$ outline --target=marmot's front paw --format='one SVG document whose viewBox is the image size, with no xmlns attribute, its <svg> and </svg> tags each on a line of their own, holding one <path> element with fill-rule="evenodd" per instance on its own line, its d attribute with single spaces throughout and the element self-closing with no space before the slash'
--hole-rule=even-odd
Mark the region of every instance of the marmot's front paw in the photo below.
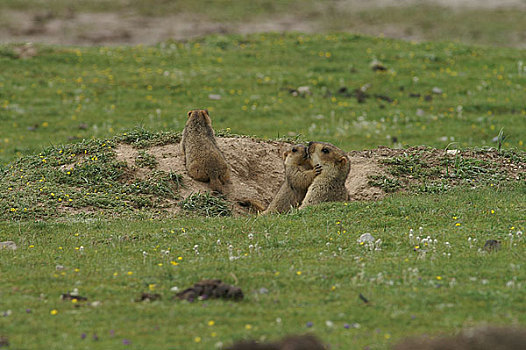
<svg viewBox="0 0 526 350">
<path fill-rule="evenodd" d="M 320 164 L 316 164 L 314 168 L 315 174 L 315 175 L 319 175 L 322 171 L 322 166 Z"/>
</svg>

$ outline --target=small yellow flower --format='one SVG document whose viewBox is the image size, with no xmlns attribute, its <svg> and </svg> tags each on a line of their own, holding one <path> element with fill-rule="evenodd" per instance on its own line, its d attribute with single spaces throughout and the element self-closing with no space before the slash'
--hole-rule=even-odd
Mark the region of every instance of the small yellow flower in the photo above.
<svg viewBox="0 0 526 350">
<path fill-rule="evenodd" d="M 299 277 L 302 273 L 301 271 L 297 271 L 296 273 Z"/>
<path fill-rule="evenodd" d="M 77 303 L 79 301 L 75 298 L 74 298 L 71 300 L 73 304 Z"/>
<path fill-rule="evenodd" d="M 80 269 L 79 268 L 75 268 L 74 271 L 76 272 L 80 272 Z"/>
<path fill-rule="evenodd" d="M 252 329 L 252 325 L 250 324 L 246 324 L 245 327 L 246 330 L 251 330 Z"/>
<path fill-rule="evenodd" d="M 157 265 L 161 267 L 163 266 L 163 263 L 158 263 Z"/>
<path fill-rule="evenodd" d="M 118 276 L 118 274 L 119 273 L 115 272 L 113 274 L 114 277 Z"/>
<path fill-rule="evenodd" d="M 127 274 L 128 275 L 130 276 L 134 274 L 133 273 L 132 271 L 128 271 Z"/>
<path fill-rule="evenodd" d="M 201 337 L 195 337 L 194 340 L 194 342 L 199 343 L 201 342 Z"/>
<path fill-rule="evenodd" d="M 456 223 L 456 224 L 454 225 L 458 227 L 462 225 L 460 223 Z"/>
<path fill-rule="evenodd" d="M 211 337 L 216 337 L 217 335 L 217 333 L 215 332 L 211 332 Z"/>
<path fill-rule="evenodd" d="M 148 287 L 150 291 L 154 291 L 156 287 L 156 284 L 149 284 Z"/>
<path fill-rule="evenodd" d="M 178 264 L 178 263 L 174 261 L 170 261 L 170 264 L 174 266 L 177 266 Z"/>
<path fill-rule="evenodd" d="M 50 314 L 53 315 L 53 316 L 58 314 L 58 310 L 54 309 L 50 311 Z"/>
<path fill-rule="evenodd" d="M 280 272 L 278 271 L 277 270 L 274 274 L 276 277 L 280 275 Z"/>
<path fill-rule="evenodd" d="M 182 261 L 183 259 L 180 255 L 177 259 L 177 260 Z"/>
<path fill-rule="evenodd" d="M 438 280 L 442 280 L 442 277 L 440 276 L 436 276 L 437 281 Z"/>
<path fill-rule="evenodd" d="M 34 245 L 29 245 L 29 248 L 34 248 Z"/>
<path fill-rule="evenodd" d="M 495 214 L 495 211 L 493 210 L 491 210 L 491 214 Z"/>
<path fill-rule="evenodd" d="M 208 322 L 208 326 L 214 326 L 215 324 L 216 323 L 212 320 L 211 320 L 209 321 Z"/>
<path fill-rule="evenodd" d="M 331 288 L 331 292 L 332 291 L 336 290 L 336 286 L 332 286 Z"/>
</svg>

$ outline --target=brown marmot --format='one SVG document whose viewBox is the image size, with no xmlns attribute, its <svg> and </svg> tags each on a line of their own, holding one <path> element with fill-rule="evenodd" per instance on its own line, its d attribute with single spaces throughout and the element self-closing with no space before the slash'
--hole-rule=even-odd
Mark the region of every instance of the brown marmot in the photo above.
<svg viewBox="0 0 526 350">
<path fill-rule="evenodd" d="M 313 164 L 321 166 L 321 173 L 315 178 L 310 186 L 302 203 L 300 209 L 307 206 L 325 202 L 340 201 L 344 201 L 348 199 L 348 194 L 345 186 L 345 182 L 350 171 L 350 162 L 346 154 L 342 150 L 331 144 L 322 142 L 310 142 L 308 146 L 308 152 Z"/>
<path fill-rule="evenodd" d="M 278 213 L 285 212 L 300 205 L 304 198 L 310 185 L 315 177 L 320 173 L 322 167 L 313 168 L 307 152 L 307 147 L 304 145 L 293 145 L 283 154 L 283 158 L 285 171 L 285 180 L 281 187 L 263 214 L 272 213 Z"/>
<path fill-rule="evenodd" d="M 183 153 L 185 157 L 185 166 L 188 172 L 189 176 L 196 180 L 206 182 L 210 182 L 210 188 L 214 191 L 223 192 L 225 185 L 230 182 L 230 171 L 226 161 L 216 142 L 209 115 L 208 110 L 193 110 L 188 112 L 188 118 L 182 136 L 181 144 Z"/>
</svg>

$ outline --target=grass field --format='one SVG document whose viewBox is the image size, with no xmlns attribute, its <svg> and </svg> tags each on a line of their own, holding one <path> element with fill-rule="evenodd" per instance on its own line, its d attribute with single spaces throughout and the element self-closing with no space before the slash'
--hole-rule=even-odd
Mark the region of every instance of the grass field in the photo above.
<svg viewBox="0 0 526 350">
<path fill-rule="evenodd" d="M 15 240 L 18 250 L 0 249 L 0 333 L 13 349 L 73 349 L 142 348 L 209 349 L 241 338 L 274 339 L 290 333 L 312 332 L 337 349 L 385 349 L 403 337 L 414 334 L 456 333 L 460 328 L 484 323 L 526 326 L 525 252 L 526 184 L 523 177 L 515 182 L 497 181 L 475 188 L 463 186 L 439 193 L 415 195 L 394 194 L 380 201 L 327 204 L 286 215 L 204 218 L 196 216 L 160 217 L 148 208 L 129 217 L 119 217 L 119 209 L 90 217 L 65 216 L 31 220 L 18 215 L 0 222 L 0 241 Z M 188 108 L 209 108 L 216 129 L 266 138 L 285 137 L 333 142 L 346 150 L 372 148 L 382 144 L 398 147 L 417 145 L 456 148 L 498 146 L 493 139 L 503 130 L 502 150 L 524 158 L 526 72 L 520 69 L 526 52 L 449 43 L 414 43 L 350 35 L 259 34 L 248 36 L 212 36 L 188 42 L 166 42 L 154 47 L 71 47 L 37 46 L 37 55 L 19 60 L 16 45 L 0 46 L 0 184 L 5 194 L 14 174 L 22 176 L 17 186 L 33 186 L 48 169 L 42 159 L 59 166 L 70 153 L 88 149 L 99 165 L 68 181 L 68 186 L 86 189 L 81 180 L 93 183 L 111 178 L 113 169 L 105 167 L 115 141 L 127 139 L 136 125 L 152 131 L 181 132 Z M 246 299 L 239 303 L 212 300 L 190 303 L 172 300 L 174 286 L 182 290 L 203 278 L 218 278 L 242 288 Z M 374 246 L 360 245 L 357 237 L 368 232 L 381 241 Z M 135 302 L 142 292 L 160 293 L 162 301 Z M 61 301 L 59 295 L 75 290 L 88 301 Z M 501 250 L 488 252 L 482 248 L 487 239 L 501 240 Z M 34 205 L 38 199 L 19 197 L 20 204 Z M 373 71 L 371 64 L 375 59 L 388 69 Z M 2 203 L 3 218 L 13 213 Z M 370 301 L 366 304 L 359 297 L 360 293 Z"/>
</svg>

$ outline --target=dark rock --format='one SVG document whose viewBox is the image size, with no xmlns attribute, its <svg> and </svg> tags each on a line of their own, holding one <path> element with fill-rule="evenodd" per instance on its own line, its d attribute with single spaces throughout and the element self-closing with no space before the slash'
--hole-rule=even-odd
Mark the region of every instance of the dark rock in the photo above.
<svg viewBox="0 0 526 350">
<path fill-rule="evenodd" d="M 424 337 L 408 339 L 394 346 L 392 350 L 487 350 L 507 350 L 526 349 L 526 330 L 517 328 L 483 327 L 482 328 L 463 330 L 459 335 L 452 337 L 439 337 L 431 339 L 428 337 Z"/>
<path fill-rule="evenodd" d="M 69 293 L 66 293 L 61 295 L 61 299 L 66 301 L 70 301 L 74 299 L 75 299 L 78 301 L 87 301 L 88 299 L 89 298 L 78 295 Z"/>
<path fill-rule="evenodd" d="M 147 293 L 142 293 L 139 298 L 134 301 L 138 302 L 149 301 L 154 301 L 159 300 L 161 299 L 161 295 L 156 293 L 155 294 Z"/>
<path fill-rule="evenodd" d="M 220 280 L 216 279 L 209 279 L 200 281 L 194 284 L 194 286 L 184 290 L 176 295 L 175 297 L 182 300 L 194 301 L 197 297 L 202 300 L 212 298 L 216 298 L 231 299 L 237 301 L 242 300 L 244 296 L 242 291 L 240 288 L 224 283 Z"/>
<path fill-rule="evenodd" d="M 492 240 L 487 240 L 484 245 L 484 249 L 487 251 L 496 251 L 500 249 L 501 243 L 500 241 L 491 239 Z"/>
<path fill-rule="evenodd" d="M 237 342 L 226 349 L 233 350 L 325 350 L 326 348 L 317 338 L 312 335 L 302 335 L 298 336 L 289 336 L 278 342 L 270 343 L 260 343 L 252 340 L 244 341 Z"/>
</svg>

